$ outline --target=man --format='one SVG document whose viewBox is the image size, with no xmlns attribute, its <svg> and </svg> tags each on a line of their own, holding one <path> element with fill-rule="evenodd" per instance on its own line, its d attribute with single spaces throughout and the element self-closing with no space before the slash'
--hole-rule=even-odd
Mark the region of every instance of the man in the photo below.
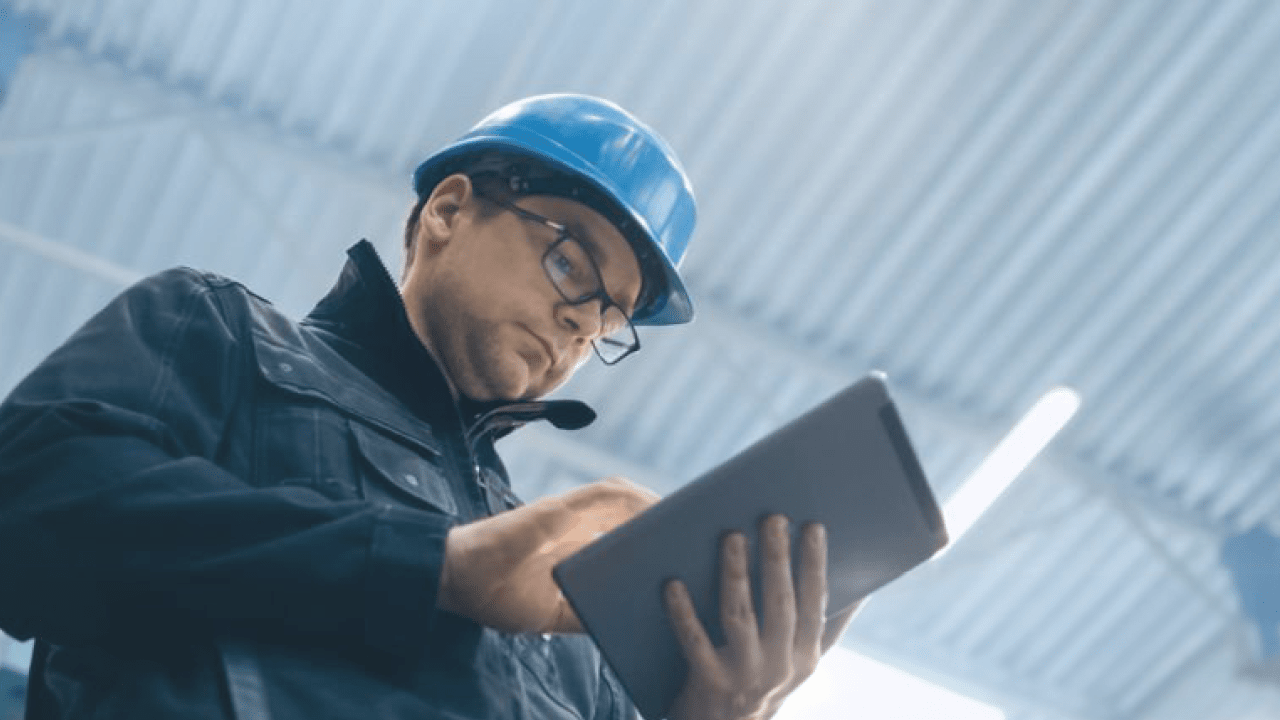
<svg viewBox="0 0 1280 720">
<path fill-rule="evenodd" d="M 493 441 L 522 424 L 543 418 L 564 429 L 584 426 L 595 414 L 579 402 L 537 400 L 567 380 L 593 351 L 613 365 L 640 347 L 633 325 L 687 323 L 693 309 L 676 269 L 694 226 L 694 207 L 686 176 L 664 141 L 625 111 L 597 98 L 561 95 L 531 98 L 503 108 L 424 162 L 414 175 L 418 200 L 407 223 L 405 268 L 398 288 L 366 241 L 353 247 L 338 283 L 302 323 L 292 322 L 234 281 L 185 269 L 163 272 L 126 290 L 34 371 L 0 407 L 0 576 L 22 579 L 0 592 L 0 628 L 20 638 L 36 637 L 28 711 L 31 718 L 389 718 L 626 718 L 635 712 L 550 579 L 553 564 L 657 500 L 651 492 L 615 477 L 524 506 L 513 496 Z M 669 716 L 675 720 L 767 717 L 804 677 L 847 622 L 847 613 L 824 625 L 825 541 L 818 527 L 805 528 L 803 561 L 793 580 L 785 518 L 771 518 L 763 532 L 763 602 L 753 609 L 742 536 L 724 541 L 721 619 L 726 645 L 714 648 L 679 582 L 667 589 L 672 622 L 690 665 L 686 684 Z"/>
</svg>

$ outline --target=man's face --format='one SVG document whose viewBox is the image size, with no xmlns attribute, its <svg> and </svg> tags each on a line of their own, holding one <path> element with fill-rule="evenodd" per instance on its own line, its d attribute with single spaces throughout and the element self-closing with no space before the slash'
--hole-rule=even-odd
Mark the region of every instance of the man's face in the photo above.
<svg viewBox="0 0 1280 720">
<path fill-rule="evenodd" d="M 423 206 L 401 289 L 411 325 L 459 394 L 477 401 L 528 399 L 544 396 L 567 380 L 591 352 L 591 341 L 603 335 L 600 299 L 573 306 L 564 300 L 542 267 L 542 257 L 556 238 L 555 230 L 489 203 L 482 215 L 484 201 L 464 175 L 453 175 L 441 182 Z M 518 206 L 565 226 L 592 254 L 610 297 L 630 316 L 641 288 L 641 273 L 636 257 L 623 236 L 599 213 L 575 201 L 549 196 L 531 196 L 513 200 Z"/>
</svg>

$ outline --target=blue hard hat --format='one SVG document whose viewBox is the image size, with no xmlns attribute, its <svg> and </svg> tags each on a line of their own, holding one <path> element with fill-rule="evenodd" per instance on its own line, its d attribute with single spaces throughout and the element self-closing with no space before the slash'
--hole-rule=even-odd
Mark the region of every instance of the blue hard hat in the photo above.
<svg viewBox="0 0 1280 720">
<path fill-rule="evenodd" d="M 459 168 L 459 160 L 494 150 L 532 157 L 549 168 L 583 180 L 617 206 L 634 232 L 623 231 L 646 269 L 645 284 L 656 283 L 656 292 L 646 292 L 646 302 L 633 313 L 632 322 L 638 325 L 668 325 L 689 322 L 693 317 L 692 302 L 677 269 L 686 252 L 696 219 L 696 208 L 690 181 L 670 146 L 648 126 L 610 101 L 585 95 L 557 94 L 532 97 L 511 103 L 484 118 L 466 134 L 420 163 L 414 174 L 414 186 L 419 198 L 429 195 L 439 181 Z"/>
</svg>

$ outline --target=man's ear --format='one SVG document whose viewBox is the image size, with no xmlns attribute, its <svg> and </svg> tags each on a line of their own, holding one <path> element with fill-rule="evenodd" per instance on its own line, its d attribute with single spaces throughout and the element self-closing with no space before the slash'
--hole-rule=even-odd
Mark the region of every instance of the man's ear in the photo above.
<svg viewBox="0 0 1280 720">
<path fill-rule="evenodd" d="M 437 251 L 450 241 L 455 234 L 462 211 L 472 199 L 473 189 L 470 177 L 461 173 L 456 173 L 445 178 L 438 183 L 424 204 L 420 215 L 414 244 L 428 243 L 427 251 Z"/>
</svg>

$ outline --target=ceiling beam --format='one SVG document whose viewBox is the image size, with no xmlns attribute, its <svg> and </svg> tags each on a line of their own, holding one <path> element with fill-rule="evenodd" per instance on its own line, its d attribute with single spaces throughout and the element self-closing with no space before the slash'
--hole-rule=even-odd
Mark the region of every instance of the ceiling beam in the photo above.
<svg viewBox="0 0 1280 720">
<path fill-rule="evenodd" d="M 327 146 L 308 136 L 286 130 L 264 118 L 246 116 L 239 108 L 201 96 L 190 88 L 126 68 L 108 58 L 92 55 L 73 45 L 55 43 L 26 57 L 24 63 L 32 65 L 32 74 L 51 73 L 75 80 L 116 100 L 134 105 L 139 113 L 147 113 L 150 119 L 141 118 L 122 121 L 104 121 L 95 127 L 70 128 L 59 136 L 56 132 L 15 138 L 13 151 L 91 136 L 101 138 L 117 133 L 134 131 L 139 123 L 186 119 L 195 129 L 217 133 L 271 154 L 272 160 L 292 167 L 302 176 L 322 176 L 346 187 L 403 197 L 407 201 L 411 194 L 408 181 L 395 169 L 358 159 L 341 149 Z"/>
<path fill-rule="evenodd" d="M 1161 720 L 1168 710 L 1166 706 L 1180 688 L 1195 687 L 1205 687 L 1210 679 L 1218 680 L 1221 673 L 1219 654 L 1235 652 L 1241 630 L 1238 623 L 1227 621 L 1218 632 L 1213 633 L 1187 653 L 1184 659 L 1159 683 L 1134 701 L 1131 708 L 1123 716 L 1128 720 Z"/>
<path fill-rule="evenodd" d="M 118 286 L 124 287 L 140 279 L 142 274 L 59 241 L 53 240 L 2 221 L 0 221 L 0 241 L 7 242 L 40 256 L 55 263 Z"/>
<path fill-rule="evenodd" d="M 176 112 L 157 112 L 121 120 L 106 120 L 41 132 L 0 139 L 0 156 L 38 150 L 50 145 L 97 140 L 117 136 L 121 133 L 151 130 L 157 125 L 181 120 L 186 117 L 184 113 Z"/>
</svg>

